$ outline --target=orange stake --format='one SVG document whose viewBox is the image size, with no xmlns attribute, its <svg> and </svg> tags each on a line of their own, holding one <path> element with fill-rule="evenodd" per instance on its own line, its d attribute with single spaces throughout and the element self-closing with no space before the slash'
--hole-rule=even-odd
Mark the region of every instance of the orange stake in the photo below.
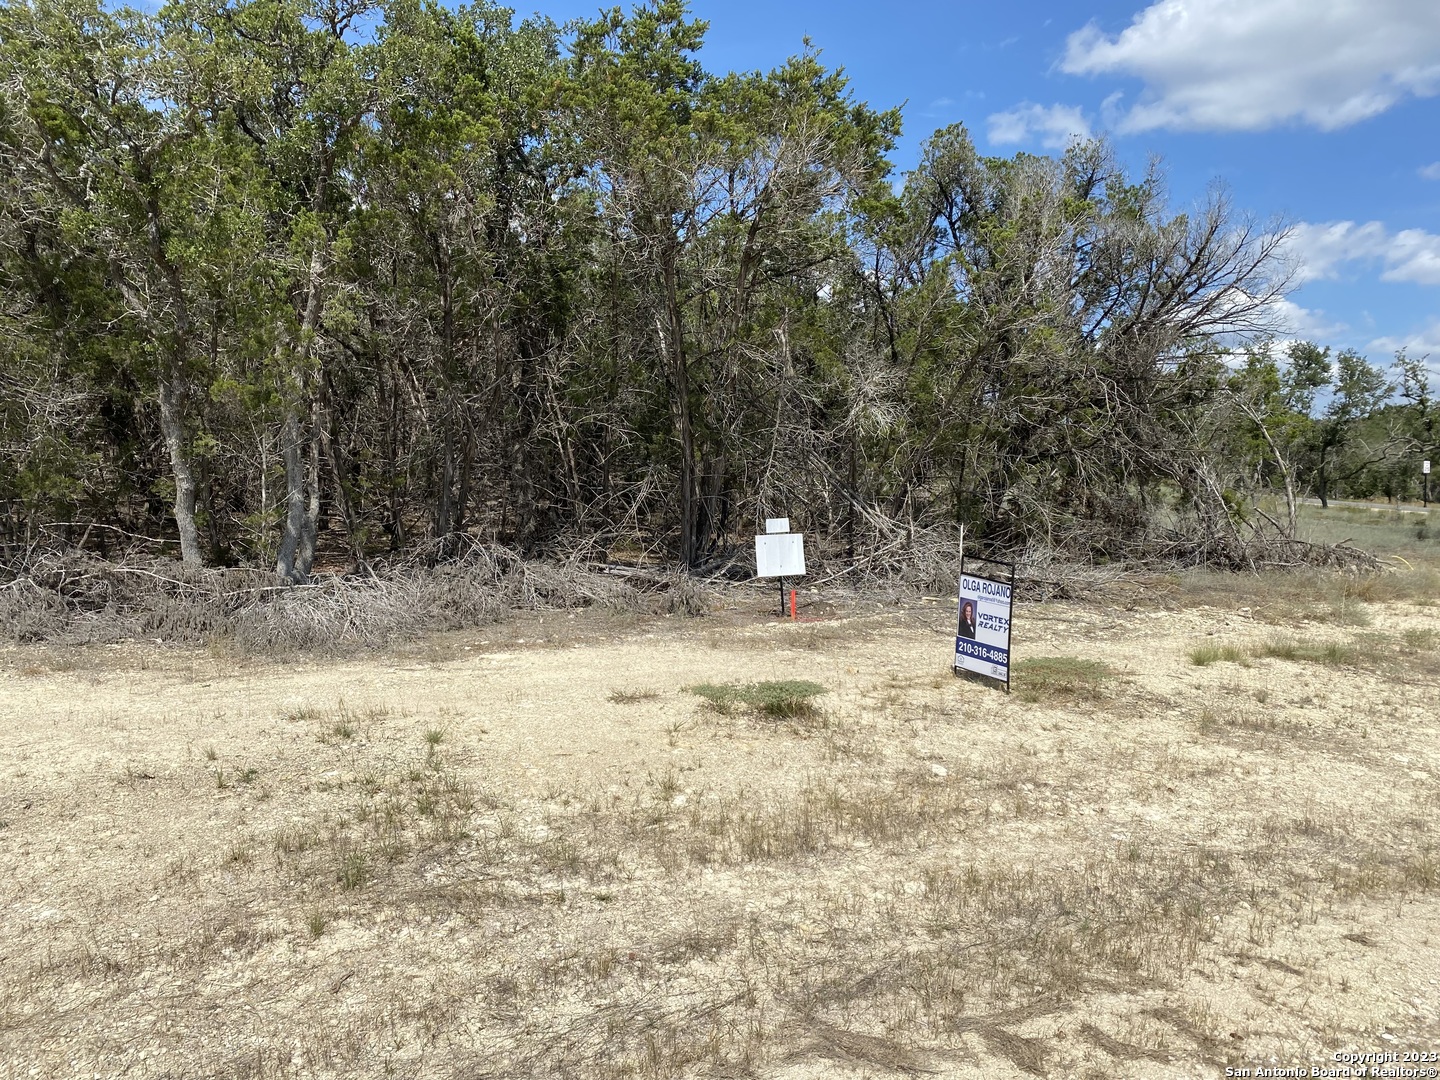
<svg viewBox="0 0 1440 1080">
<path fill-rule="evenodd" d="M 790 592 L 790 616 L 793 621 L 797 618 L 797 597 L 796 590 L 792 589 Z"/>
</svg>

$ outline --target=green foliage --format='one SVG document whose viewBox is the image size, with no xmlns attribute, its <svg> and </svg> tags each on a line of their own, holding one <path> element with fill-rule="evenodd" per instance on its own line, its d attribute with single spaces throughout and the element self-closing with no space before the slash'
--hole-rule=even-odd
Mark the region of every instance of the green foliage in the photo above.
<svg viewBox="0 0 1440 1080">
<path fill-rule="evenodd" d="M 1277 298 L 1276 235 L 1236 223 L 1218 200 L 1189 215 L 1168 212 L 1159 171 L 1128 175 L 1103 142 L 1080 142 L 1058 157 L 980 155 L 963 125 L 936 131 L 897 192 L 889 163 L 902 117 L 861 101 L 810 44 L 769 72 L 710 72 L 702 60 L 706 25 L 677 0 L 607 11 L 565 29 L 485 2 L 453 10 L 424 0 L 353 6 L 330 0 L 173 0 L 155 13 L 80 0 L 17 0 L 0 8 L 0 526 L 7 552 L 51 539 L 179 543 L 186 562 L 272 562 L 284 580 L 303 581 L 325 547 L 354 563 L 425 542 L 436 558 L 461 551 L 463 533 L 533 549 L 593 542 L 697 565 L 720 558 L 781 503 L 816 534 L 882 550 L 895 529 L 964 522 L 977 543 L 1065 545 L 1106 559 L 1190 532 L 1200 553 L 1218 551 L 1214 532 L 1256 526 L 1253 498 L 1274 483 L 1320 491 L 1412 491 L 1413 456 L 1436 441 L 1424 364 L 1397 356 L 1399 399 L 1365 358 L 1301 342 L 1282 360 L 1257 347 L 1232 374 L 1229 335 Z"/>
</svg>

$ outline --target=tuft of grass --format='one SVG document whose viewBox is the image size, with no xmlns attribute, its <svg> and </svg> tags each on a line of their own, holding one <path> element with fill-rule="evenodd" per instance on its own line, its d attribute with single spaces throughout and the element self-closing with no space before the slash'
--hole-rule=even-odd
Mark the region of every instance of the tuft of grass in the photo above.
<svg viewBox="0 0 1440 1080">
<path fill-rule="evenodd" d="M 1364 605 L 1362 597 L 1370 594 L 1366 591 L 1357 596 L 1348 589 L 1342 589 L 1341 594 L 1330 602 L 1330 622 L 1342 626 L 1369 627 L 1373 621 L 1372 616 Z"/>
<path fill-rule="evenodd" d="M 327 733 L 331 741 L 348 741 L 355 737 L 357 730 L 349 721 L 341 721 L 332 725 Z"/>
<path fill-rule="evenodd" d="M 658 699 L 660 695 L 657 690 L 650 688 L 638 688 L 634 689 L 614 689 L 608 696 L 609 702 L 617 704 L 631 704 Z"/>
<path fill-rule="evenodd" d="M 1337 667 L 1354 665 L 1360 659 L 1359 652 L 1354 646 L 1338 642 L 1320 642 L 1283 636 L 1276 636 L 1268 639 L 1254 648 L 1254 656 L 1300 662 L 1316 663 L 1325 666 Z"/>
<path fill-rule="evenodd" d="M 319 709 L 312 706 L 304 706 L 284 712 L 280 716 L 281 722 L 307 722 L 322 719 L 323 713 Z"/>
<path fill-rule="evenodd" d="M 1250 666 L 1249 657 L 1245 651 L 1236 646 L 1206 643 L 1191 647 L 1188 653 L 1190 664 L 1197 666 L 1207 666 L 1219 662 L 1232 662 L 1246 667 Z"/>
<path fill-rule="evenodd" d="M 1013 688 L 1020 700 L 1027 702 L 1096 701 L 1102 696 L 1106 683 L 1116 675 L 1112 667 L 1102 661 L 1072 657 L 1033 657 L 1022 661 L 1014 666 L 1012 677 Z"/>
<path fill-rule="evenodd" d="M 307 851 L 317 846 L 321 839 L 318 829 L 314 826 L 300 823 L 292 823 L 277 830 L 274 837 L 274 847 L 277 854 L 296 854 Z"/>
<path fill-rule="evenodd" d="M 687 688 L 692 693 L 707 700 L 717 711 L 728 713 L 738 706 L 744 706 L 764 716 L 775 719 L 808 719 L 818 715 L 818 711 L 809 699 L 828 692 L 823 685 L 807 680 L 781 680 L 744 684 L 701 684 Z"/>
<path fill-rule="evenodd" d="M 424 741 L 432 749 L 436 747 L 444 740 L 445 734 L 444 730 L 439 728 L 429 728 L 424 735 Z"/>
<path fill-rule="evenodd" d="M 1431 626 L 1422 628 L 1408 628 L 1402 632 L 1402 639 L 1408 648 L 1420 651 L 1432 651 L 1440 647 L 1440 632 Z"/>
<path fill-rule="evenodd" d="M 390 709 L 383 705 L 354 708 L 341 700 L 333 709 L 325 711 L 312 707 L 303 708 L 284 715 L 282 719 L 286 721 L 322 721 L 322 726 L 316 735 L 321 744 L 331 745 L 354 740 L 360 735 L 362 727 L 383 720 L 392 714 Z"/>
<path fill-rule="evenodd" d="M 368 860 L 364 852 L 352 851 L 342 852 L 336 876 L 342 889 L 347 891 L 359 888 L 368 880 L 369 874 Z"/>
<path fill-rule="evenodd" d="M 323 912 L 316 910 L 309 915 L 306 926 L 312 940 L 318 940 L 326 930 L 329 921 Z"/>
<path fill-rule="evenodd" d="M 1294 726 L 1288 725 L 1267 710 L 1254 711 L 1238 707 L 1226 708 L 1213 708 L 1207 707 L 1201 710 L 1197 725 L 1201 734 L 1210 735 L 1228 731 L 1243 731 L 1259 734 L 1282 733 Z"/>
</svg>

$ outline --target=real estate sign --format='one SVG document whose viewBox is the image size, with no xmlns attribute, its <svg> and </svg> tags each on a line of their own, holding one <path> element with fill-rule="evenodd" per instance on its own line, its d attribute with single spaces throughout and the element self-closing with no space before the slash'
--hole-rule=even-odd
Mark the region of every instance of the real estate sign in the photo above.
<svg viewBox="0 0 1440 1080">
<path fill-rule="evenodd" d="M 962 567 L 958 597 L 959 613 L 954 662 L 954 670 L 975 674 L 1009 684 L 1011 622 L 1013 583 L 964 572 Z"/>
</svg>

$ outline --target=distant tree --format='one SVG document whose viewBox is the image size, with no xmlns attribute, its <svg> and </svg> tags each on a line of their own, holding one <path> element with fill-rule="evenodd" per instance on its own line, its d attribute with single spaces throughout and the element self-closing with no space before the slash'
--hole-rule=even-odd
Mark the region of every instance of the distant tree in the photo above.
<svg viewBox="0 0 1440 1080">
<path fill-rule="evenodd" d="M 1253 464 L 1253 482 L 1257 489 L 1269 483 L 1271 466 L 1280 477 L 1286 508 L 1284 535 L 1294 537 L 1298 523 L 1296 462 L 1301 459 L 1312 437 L 1314 423 L 1309 413 L 1316 391 L 1328 383 L 1328 365 L 1323 352 L 1308 342 L 1293 343 L 1287 350 L 1289 362 L 1283 372 L 1275 357 L 1275 351 L 1268 340 L 1246 351 L 1244 364 L 1228 378 L 1226 388 L 1231 402 L 1244 419 L 1236 435 L 1236 448 L 1242 460 Z"/>
<path fill-rule="evenodd" d="M 923 151 L 921 166 L 906 179 L 904 227 L 894 231 L 896 279 L 911 283 L 888 306 L 899 326 L 894 355 L 911 365 L 907 407 L 923 442 L 911 456 L 914 485 L 926 469 L 945 468 L 960 502 L 1004 544 L 1038 533 L 1055 540 L 1067 533 L 1107 548 L 1137 536 L 1162 483 L 1218 507 L 1219 489 L 1194 466 L 1198 410 L 1214 399 L 1220 380 L 1212 342 L 1223 334 L 1265 330 L 1269 302 L 1282 293 L 1286 282 L 1275 258 L 1280 231 L 1239 219 L 1218 193 L 1194 215 L 1168 215 L 1158 172 L 1128 178 L 1103 142 L 1076 145 L 1060 160 L 1020 155 L 1012 159 L 980 157 L 961 126 L 939 131 Z"/>
<path fill-rule="evenodd" d="M 1416 441 L 1421 455 L 1428 458 L 1440 457 L 1440 436 L 1436 436 L 1440 417 L 1432 392 L 1426 361 L 1428 357 L 1411 357 L 1404 348 L 1395 354 L 1394 366 L 1399 376 L 1398 394 L 1404 404 L 1407 430 Z"/>
</svg>

